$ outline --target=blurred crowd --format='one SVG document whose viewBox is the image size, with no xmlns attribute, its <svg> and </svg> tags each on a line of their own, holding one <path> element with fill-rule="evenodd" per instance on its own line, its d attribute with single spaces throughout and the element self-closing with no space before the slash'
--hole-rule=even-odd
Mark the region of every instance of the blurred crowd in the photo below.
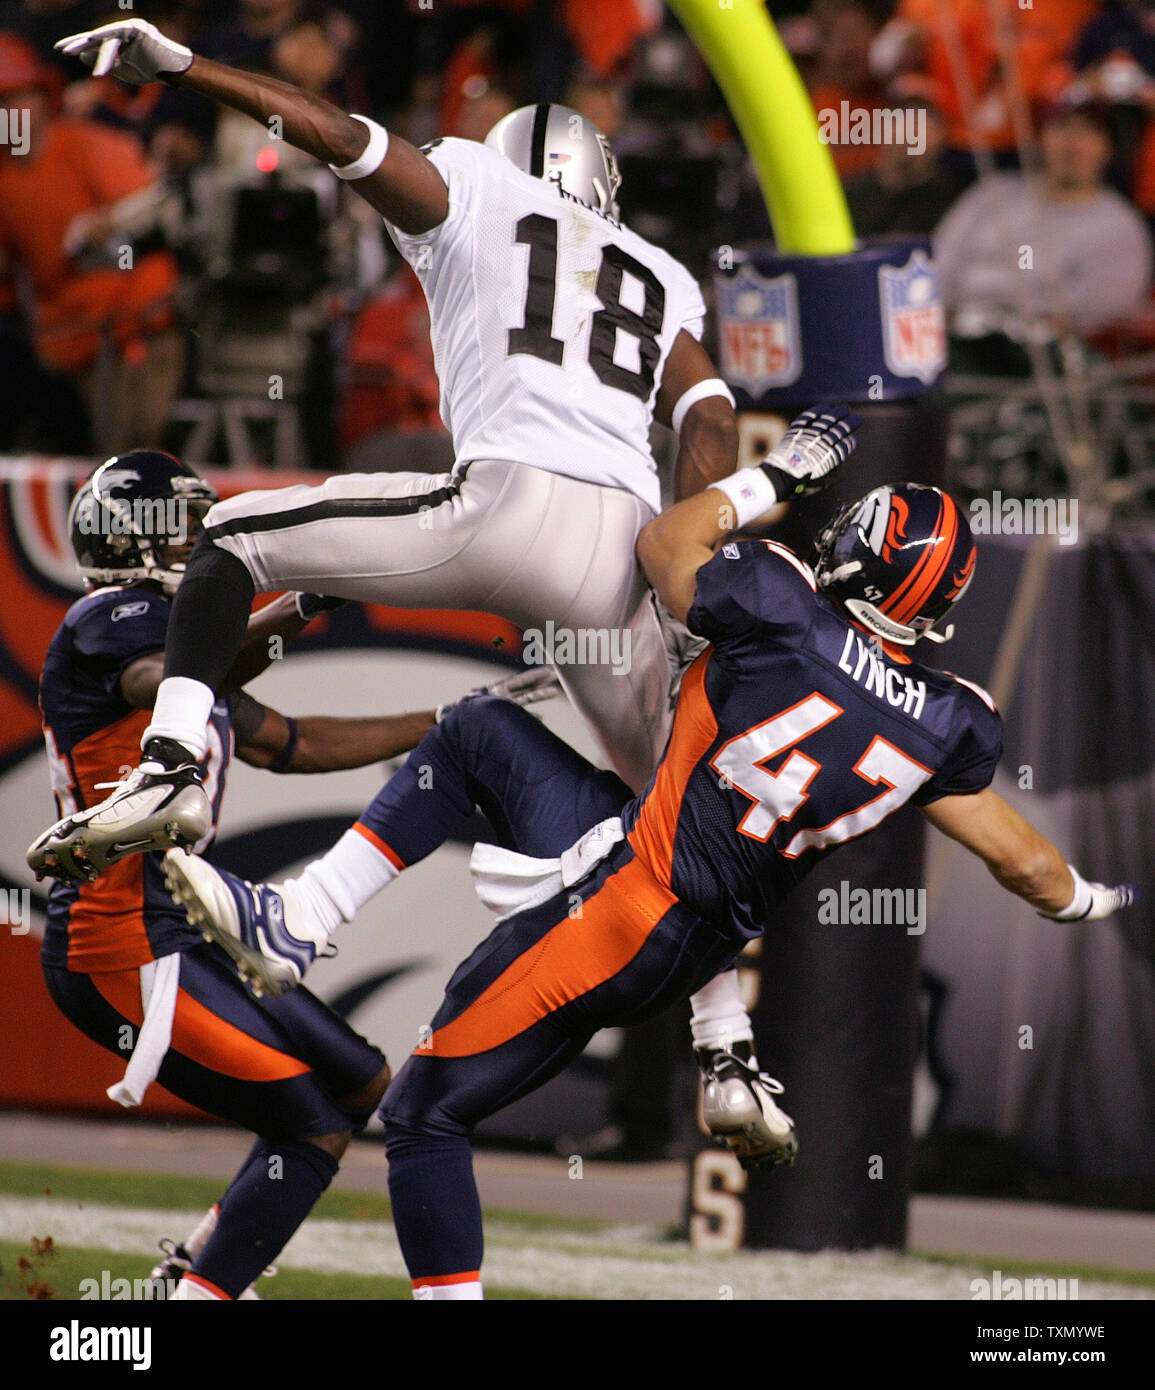
<svg viewBox="0 0 1155 1390">
<path fill-rule="evenodd" d="M 95 455 L 148 444 L 183 449 L 198 462 L 287 462 L 325 470 L 375 464 L 374 441 L 406 439 L 438 461 L 447 460 L 423 296 L 372 212 L 327 171 L 256 124 L 172 88 L 130 89 L 110 78 L 94 79 L 52 50 L 59 38 L 127 15 L 113 0 L 0 0 L 0 449 Z M 1094 349 L 1122 325 L 1145 322 L 1152 277 L 1151 219 L 1155 216 L 1155 0 L 861 0 L 769 6 L 820 115 L 860 238 L 925 235 L 934 239 L 948 312 L 952 368 L 958 372 L 1026 376 L 1033 344 L 1069 337 Z M 623 170 L 622 219 L 707 279 L 712 249 L 773 239 L 762 195 L 716 85 L 665 6 L 654 0 L 136 0 L 130 9 L 204 56 L 272 74 L 381 121 L 418 143 L 442 134 L 480 140 L 504 113 L 531 100 L 560 100 L 588 117 L 610 137 Z M 908 112 L 891 142 L 860 138 L 852 118 L 876 112 Z"/>
</svg>

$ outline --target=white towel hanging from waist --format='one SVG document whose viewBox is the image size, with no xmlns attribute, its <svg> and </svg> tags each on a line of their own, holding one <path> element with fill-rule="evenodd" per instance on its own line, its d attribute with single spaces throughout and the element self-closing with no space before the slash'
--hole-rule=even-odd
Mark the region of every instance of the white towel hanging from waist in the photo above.
<svg viewBox="0 0 1155 1390">
<path fill-rule="evenodd" d="M 560 856 L 554 859 L 534 858 L 491 844 L 479 843 L 474 846 L 470 861 L 475 890 L 485 906 L 495 913 L 500 920 L 539 905 L 582 879 L 625 838 L 620 819 L 614 816 L 596 825 Z"/>
<path fill-rule="evenodd" d="M 156 1078 L 170 1044 L 179 984 L 180 952 L 173 952 L 141 967 L 140 975 L 144 1019 L 123 1079 L 106 1090 L 110 1098 L 126 1108 L 139 1107 L 148 1088 Z"/>
</svg>

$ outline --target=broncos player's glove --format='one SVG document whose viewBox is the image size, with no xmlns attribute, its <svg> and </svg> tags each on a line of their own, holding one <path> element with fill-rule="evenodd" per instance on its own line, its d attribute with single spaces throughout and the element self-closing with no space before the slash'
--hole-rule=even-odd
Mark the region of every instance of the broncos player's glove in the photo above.
<svg viewBox="0 0 1155 1390">
<path fill-rule="evenodd" d="M 185 72 L 191 65 L 195 56 L 189 48 L 166 37 L 153 25 L 141 19 L 133 18 L 67 37 L 55 44 L 56 49 L 94 68 L 96 75 L 107 73 L 131 85 L 143 85 Z"/>
<path fill-rule="evenodd" d="M 824 405 L 807 410 L 792 422 L 783 437 L 759 466 L 771 478 L 779 503 L 815 493 L 826 486 L 832 473 L 853 453 L 857 443 L 854 433 L 862 421 L 845 405 Z"/>
<path fill-rule="evenodd" d="M 1071 903 L 1063 910 L 1053 913 L 1039 912 L 1040 916 L 1057 921 L 1084 921 L 1099 920 L 1131 905 L 1138 895 L 1138 890 L 1132 885 L 1125 884 L 1112 887 L 1085 881 L 1072 865 L 1067 865 L 1075 882 L 1075 892 Z"/>
<path fill-rule="evenodd" d="M 440 705 L 436 712 L 436 720 L 439 724 L 451 710 L 464 701 L 481 696 L 494 696 L 506 699 L 516 704 L 526 706 L 553 698 L 561 692 L 560 682 L 553 668 L 535 666 L 470 691 L 460 700 Z"/>
<path fill-rule="evenodd" d="M 724 530 L 735 531 L 756 524 L 775 507 L 818 491 L 827 485 L 833 473 L 857 447 L 854 431 L 861 422 L 846 406 L 835 405 L 808 410 L 794 420 L 780 441 L 757 467 L 747 467 L 710 484 L 708 488 L 720 490 L 731 503 L 721 523 Z"/>
</svg>

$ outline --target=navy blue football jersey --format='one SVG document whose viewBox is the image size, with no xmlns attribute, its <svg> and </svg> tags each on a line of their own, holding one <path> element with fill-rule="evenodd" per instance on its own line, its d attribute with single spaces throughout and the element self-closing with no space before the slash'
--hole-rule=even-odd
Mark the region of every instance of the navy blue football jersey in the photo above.
<svg viewBox="0 0 1155 1390">
<path fill-rule="evenodd" d="M 150 586 L 128 585 L 96 590 L 73 604 L 50 644 L 41 674 L 40 701 L 53 788 L 60 817 L 97 804 L 109 794 L 105 785 L 122 779 L 140 761 L 140 738 L 151 719 L 151 711 L 133 708 L 122 697 L 119 680 L 136 659 L 163 651 L 171 606 L 166 596 Z M 42 958 L 48 963 L 84 972 L 129 969 L 163 954 L 197 944 L 202 937 L 173 902 L 163 883 L 160 854 L 136 855 L 110 867 L 93 883 L 74 884 L 54 883 L 50 892 Z M 210 720 L 208 753 L 202 763 L 215 826 L 232 749 L 231 700 L 217 700 Z"/>
<path fill-rule="evenodd" d="M 989 696 L 978 686 L 913 661 L 900 648 L 879 642 L 819 591 L 812 571 L 790 551 L 771 541 L 729 542 L 699 571 L 687 627 L 710 642 L 683 681 L 669 744 L 650 785 L 623 813 L 629 842 L 658 878 L 703 916 L 734 923 L 744 935 L 758 935 L 771 910 L 824 853 L 872 829 L 908 801 L 924 806 L 946 795 L 977 793 L 990 783 L 1001 754 L 1001 720 Z"/>
</svg>

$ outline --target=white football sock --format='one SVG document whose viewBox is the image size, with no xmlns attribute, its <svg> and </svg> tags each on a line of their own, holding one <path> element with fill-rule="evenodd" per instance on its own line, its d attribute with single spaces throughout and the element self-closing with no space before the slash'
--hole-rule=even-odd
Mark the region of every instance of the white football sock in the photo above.
<svg viewBox="0 0 1155 1390">
<path fill-rule="evenodd" d="M 374 844 L 355 830 L 348 830 L 326 855 L 309 864 L 300 877 L 290 881 L 296 890 L 300 908 L 327 937 L 341 923 L 353 920 L 360 908 L 397 877 L 400 870 Z"/>
<path fill-rule="evenodd" d="M 216 697 L 211 688 L 198 681 L 182 677 L 171 677 L 160 681 L 151 722 L 142 735 L 141 743 L 142 749 L 149 739 L 159 737 L 166 738 L 176 742 L 189 751 L 197 761 L 204 757 L 207 747 L 207 726 Z"/>
<path fill-rule="evenodd" d="M 753 1043 L 753 1032 L 749 1017 L 742 999 L 737 970 L 733 969 L 720 974 L 691 998 L 692 1012 L 691 1026 L 694 1049 L 731 1050 L 735 1043 L 746 1041 Z"/>
<path fill-rule="evenodd" d="M 201 1254 L 208 1240 L 215 1230 L 218 1221 L 219 1211 L 218 1205 L 214 1204 L 193 1232 L 182 1243 L 185 1249 L 194 1260 Z"/>
<path fill-rule="evenodd" d="M 413 1290 L 413 1299 L 421 1301 L 448 1301 L 483 1300 L 482 1284 L 478 1279 L 445 1284 L 415 1284 Z"/>
</svg>

